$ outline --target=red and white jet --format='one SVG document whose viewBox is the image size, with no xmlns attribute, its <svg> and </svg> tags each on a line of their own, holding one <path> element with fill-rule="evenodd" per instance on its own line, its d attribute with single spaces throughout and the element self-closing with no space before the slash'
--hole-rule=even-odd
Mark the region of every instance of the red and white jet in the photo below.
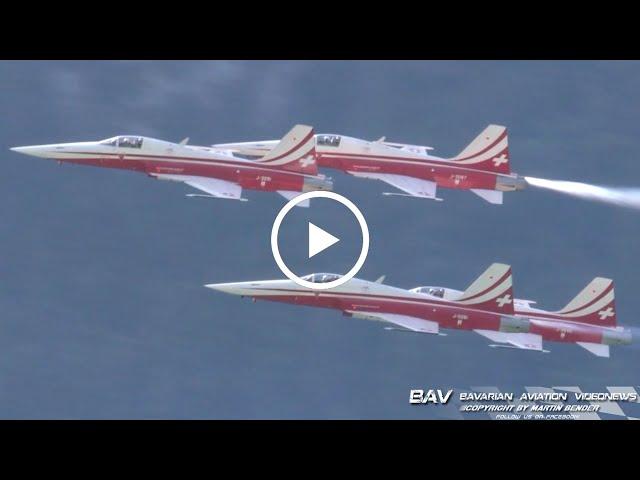
<svg viewBox="0 0 640 480">
<path fill-rule="evenodd" d="M 575 343 L 600 357 L 610 357 L 609 345 L 627 344 L 631 342 L 631 333 L 616 325 L 617 320 L 613 279 L 598 277 L 593 280 L 573 299 L 561 310 L 552 312 L 530 307 L 537 302 L 522 300 L 515 300 L 515 314 L 520 317 L 528 319 L 531 333 L 538 335 L 545 340 L 560 342 Z"/>
<path fill-rule="evenodd" d="M 558 311 L 547 311 L 532 307 L 536 301 L 514 298 L 514 315 L 518 318 L 524 319 L 528 324 L 526 335 L 516 335 L 477 328 L 475 332 L 503 345 L 491 345 L 495 347 L 506 346 L 543 351 L 542 340 L 569 343 L 575 343 L 597 356 L 610 357 L 609 345 L 631 344 L 632 336 L 630 332 L 617 325 L 614 288 L 614 280 L 598 277 L 591 282 L 573 299 L 565 307 Z M 443 287 L 420 287 L 436 295 L 445 298 L 455 299 L 464 292 Z"/>
<path fill-rule="evenodd" d="M 57 160 L 59 162 L 129 170 L 143 172 L 156 179 L 178 181 L 205 192 L 205 194 L 191 194 L 187 196 L 242 200 L 242 189 L 274 191 L 289 199 L 307 191 L 332 189 L 332 182 L 323 175 L 318 174 L 315 153 L 314 131 L 310 126 L 296 125 L 268 154 L 257 160 L 249 160 L 235 157 L 213 148 L 187 145 L 188 139 L 176 143 L 140 136 L 120 136 L 98 141 L 15 147 L 10 150 L 30 155 Z M 309 206 L 302 201 L 300 206 Z"/>
<path fill-rule="evenodd" d="M 503 192 L 522 190 L 528 185 L 523 177 L 511 173 L 507 131 L 506 126 L 490 125 L 456 156 L 447 158 L 430 155 L 431 147 L 386 142 L 385 136 L 376 141 L 369 141 L 341 135 L 325 134 L 316 135 L 316 152 L 319 166 L 341 170 L 355 176 L 381 180 L 406 193 L 384 193 L 388 195 L 399 195 L 439 200 L 435 193 L 438 187 L 454 189 L 470 190 L 490 203 L 503 204 Z M 278 142 L 266 141 L 219 144 L 212 146 L 244 158 L 260 158 L 271 150 Z"/>
<path fill-rule="evenodd" d="M 347 316 L 390 323 L 392 328 L 421 333 L 440 334 L 440 329 L 472 330 L 496 343 L 491 347 L 507 347 L 544 352 L 542 344 L 544 340 L 576 343 L 597 356 L 609 357 L 609 345 L 627 344 L 631 342 L 631 333 L 616 326 L 613 287 L 612 280 L 597 278 L 563 309 L 557 312 L 548 312 L 530 307 L 531 301 L 514 299 L 510 265 L 494 263 L 464 291 L 441 287 L 423 286 L 407 290 L 382 284 L 383 277 L 374 282 L 354 278 L 340 286 L 326 290 L 314 290 L 303 287 L 290 280 L 275 280 L 211 284 L 206 287 L 227 293 L 265 300 L 340 310 Z M 309 274 L 303 279 L 316 283 L 324 283 L 338 279 L 340 275 L 328 273 Z"/>
</svg>

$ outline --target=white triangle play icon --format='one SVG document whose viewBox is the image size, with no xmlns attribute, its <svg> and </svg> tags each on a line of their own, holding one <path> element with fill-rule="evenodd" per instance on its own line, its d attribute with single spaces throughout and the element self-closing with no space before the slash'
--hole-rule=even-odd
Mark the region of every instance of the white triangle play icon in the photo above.
<svg viewBox="0 0 640 480">
<path fill-rule="evenodd" d="M 308 258 L 312 257 L 338 242 L 340 239 L 334 236 L 310 222 L 308 222 L 309 243 Z"/>
</svg>

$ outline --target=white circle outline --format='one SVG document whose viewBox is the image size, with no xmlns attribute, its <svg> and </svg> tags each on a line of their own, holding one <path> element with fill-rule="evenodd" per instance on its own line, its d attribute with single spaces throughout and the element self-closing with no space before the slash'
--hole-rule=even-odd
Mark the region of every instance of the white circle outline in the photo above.
<svg viewBox="0 0 640 480">
<path fill-rule="evenodd" d="M 312 191 L 297 196 L 287 202 L 277 215 L 272 226 L 271 237 L 271 247 L 274 260 L 285 276 L 299 285 L 314 290 L 322 290 L 334 288 L 352 279 L 363 266 L 368 254 L 369 246 L 369 230 L 364 216 L 355 204 L 345 197 L 334 192 L 324 191 Z M 328 198 L 338 202 L 347 207 L 356 218 L 359 224 L 362 234 L 362 246 L 360 254 L 354 266 L 344 275 L 340 278 L 326 283 L 312 283 L 297 276 L 287 267 L 280 254 L 278 244 L 278 235 L 281 224 L 287 213 L 299 203 L 313 198 Z"/>
</svg>

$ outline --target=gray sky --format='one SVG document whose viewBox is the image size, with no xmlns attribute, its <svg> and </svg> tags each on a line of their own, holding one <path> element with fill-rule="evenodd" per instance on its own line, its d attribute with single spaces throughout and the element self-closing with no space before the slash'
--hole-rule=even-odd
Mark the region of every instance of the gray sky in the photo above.
<svg viewBox="0 0 640 480">
<path fill-rule="evenodd" d="M 456 154 L 490 122 L 509 126 L 512 169 L 521 174 L 621 186 L 639 186 L 638 141 L 640 137 L 639 62 L 255 62 L 0 62 L 0 144 L 4 149 L 0 213 L 0 275 L 0 418 L 422 418 L 446 416 L 441 410 L 408 406 L 409 388 L 492 385 L 505 389 L 531 385 L 581 385 L 585 389 L 610 385 L 638 385 L 639 348 L 613 348 L 611 360 L 599 359 L 576 346 L 547 343 L 552 353 L 544 355 L 486 347 L 486 339 L 464 331 L 441 337 L 388 333 L 379 324 L 344 318 L 336 312 L 269 303 L 253 303 L 203 289 L 203 283 L 281 277 L 268 247 L 271 223 L 285 201 L 276 195 L 247 192 L 250 203 L 186 200 L 187 186 L 151 180 L 139 174 L 57 164 L 8 152 L 9 146 L 98 139 L 128 132 L 177 141 L 188 135 L 195 144 L 281 137 L 295 122 L 312 124 L 320 131 L 434 146 L 438 155 Z M 331 172 L 336 190 L 355 201 L 368 219 L 372 237 L 369 259 L 358 276 L 372 280 L 385 273 L 389 284 L 405 287 L 434 283 L 462 289 L 494 260 L 513 264 L 516 296 L 537 300 L 542 308 L 560 308 L 596 275 L 615 278 L 619 322 L 638 327 L 637 260 L 640 247 L 639 213 L 534 190 L 505 195 L 505 205 L 495 208 L 470 193 L 441 190 L 442 203 L 383 197 L 384 185 Z"/>
</svg>

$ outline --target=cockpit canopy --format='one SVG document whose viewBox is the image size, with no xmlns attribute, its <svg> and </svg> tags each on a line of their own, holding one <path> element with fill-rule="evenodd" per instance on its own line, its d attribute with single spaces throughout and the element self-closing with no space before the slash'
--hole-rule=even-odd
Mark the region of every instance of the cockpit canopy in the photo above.
<svg viewBox="0 0 640 480">
<path fill-rule="evenodd" d="M 440 287 L 423 286 L 421 287 L 417 287 L 412 289 L 411 291 L 417 293 L 429 294 L 429 295 L 441 298 L 443 298 L 445 292 L 444 288 Z"/>
<path fill-rule="evenodd" d="M 137 136 L 118 136 L 101 141 L 100 144 L 124 148 L 132 148 L 141 149 L 143 142 L 143 137 Z"/>
<path fill-rule="evenodd" d="M 342 277 L 342 275 L 330 273 L 313 273 L 315 274 L 310 274 L 300 278 L 304 280 L 314 283 L 327 283 L 338 279 Z"/>
</svg>

